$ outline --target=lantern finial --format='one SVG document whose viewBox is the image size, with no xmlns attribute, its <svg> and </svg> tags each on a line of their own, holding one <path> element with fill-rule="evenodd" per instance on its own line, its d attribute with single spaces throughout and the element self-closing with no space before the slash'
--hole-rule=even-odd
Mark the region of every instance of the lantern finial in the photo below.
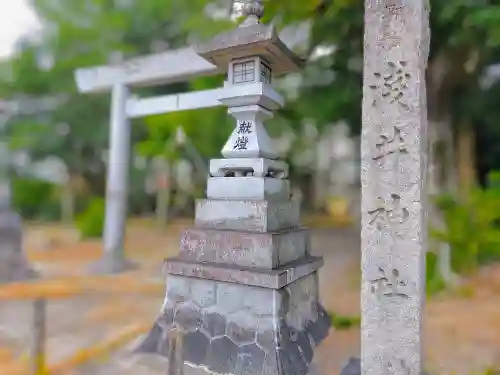
<svg viewBox="0 0 500 375">
<path fill-rule="evenodd" d="M 264 7 L 260 0 L 250 0 L 244 4 L 242 11 L 243 16 L 247 18 L 246 19 L 241 26 L 246 26 L 260 23 L 260 19 L 264 16 Z"/>
</svg>

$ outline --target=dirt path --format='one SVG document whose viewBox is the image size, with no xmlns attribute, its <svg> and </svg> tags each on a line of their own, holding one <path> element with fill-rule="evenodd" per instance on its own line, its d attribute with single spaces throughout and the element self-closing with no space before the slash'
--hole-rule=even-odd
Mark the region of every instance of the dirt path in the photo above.
<svg viewBox="0 0 500 375">
<path fill-rule="evenodd" d="M 474 278 L 462 292 L 454 295 L 445 295 L 431 299 L 427 305 L 426 314 L 426 349 L 428 370 L 438 375 L 471 375 L 494 365 L 500 366 L 500 267 L 490 267 Z M 161 305 L 162 296 L 152 297 L 141 296 L 138 304 L 137 296 L 133 298 L 98 299 L 94 298 L 60 302 L 50 309 L 51 334 L 50 359 L 56 361 L 78 346 L 86 346 L 99 341 L 104 336 L 134 322 L 152 323 Z M 313 230 L 312 241 L 313 253 L 324 256 L 325 266 L 320 272 L 321 299 L 328 310 L 345 315 L 359 315 L 359 233 L 357 229 Z M 35 249 L 42 240 L 26 241 L 30 249 L 30 259 L 49 277 L 85 274 L 87 265 L 100 257 L 100 244 L 96 242 L 77 243 L 74 236 L 68 235 L 53 250 Z M 163 258 L 176 253 L 180 230 L 186 223 L 172 227 L 168 233 L 160 233 L 147 226 L 136 225 L 128 231 L 127 246 L 129 256 L 140 262 L 143 269 L 130 277 L 161 280 L 161 266 Z M 101 360 L 82 367 L 72 373 L 83 375 L 165 374 L 162 359 L 131 357 L 127 346 L 116 351 L 106 362 Z M 351 355 L 359 355 L 359 329 L 351 329 L 347 331 L 332 331 L 329 337 L 318 350 L 315 361 L 321 375 L 337 374 L 344 363 Z M 0 345 L 12 345 L 25 351 L 29 344 L 29 308 L 24 304 L 8 307 L 0 306 Z"/>
</svg>

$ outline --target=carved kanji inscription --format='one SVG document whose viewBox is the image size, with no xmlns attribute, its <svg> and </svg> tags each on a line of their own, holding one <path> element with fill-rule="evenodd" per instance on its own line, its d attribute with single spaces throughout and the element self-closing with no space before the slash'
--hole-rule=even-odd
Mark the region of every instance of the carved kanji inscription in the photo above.
<svg viewBox="0 0 500 375">
<path fill-rule="evenodd" d="M 236 150 L 247 150 L 248 148 L 248 144 L 249 140 L 248 136 L 238 136 L 233 146 L 233 149 Z"/>
<path fill-rule="evenodd" d="M 402 0 L 386 0 L 384 5 L 385 9 L 386 12 L 390 14 L 400 14 L 404 8 Z M 386 14 L 384 11 L 384 15 Z"/>
<path fill-rule="evenodd" d="M 391 361 L 388 361 L 386 366 L 388 375 L 410 375 L 410 370 L 406 363 L 403 359 L 395 359 Z"/>
<path fill-rule="evenodd" d="M 251 134 L 252 132 L 252 123 L 248 121 L 241 121 L 238 126 L 238 130 L 237 133 L 240 134 Z"/>
<path fill-rule="evenodd" d="M 399 127 L 394 126 L 392 134 L 382 134 L 379 136 L 379 140 L 376 144 L 377 151 L 375 155 L 372 159 L 375 160 L 379 160 L 389 155 L 396 153 L 407 153 L 408 151 L 400 129 Z"/>
<path fill-rule="evenodd" d="M 381 198 L 379 198 L 380 204 L 376 209 L 369 211 L 370 219 L 369 223 L 376 225 L 379 229 L 386 225 L 394 223 L 402 224 L 406 222 L 409 218 L 409 211 L 401 202 L 401 197 L 397 194 L 390 194 L 390 201 L 385 201 Z"/>
<path fill-rule="evenodd" d="M 394 62 L 388 61 L 385 73 L 377 72 L 373 73 L 373 83 L 368 86 L 385 101 L 390 104 L 397 102 L 402 107 L 405 109 L 409 109 L 408 103 L 406 102 L 405 93 L 409 86 L 409 80 L 413 77 L 406 69 L 407 65 L 407 61 L 398 61 Z M 373 107 L 378 105 L 377 99 L 374 99 L 372 103 Z"/>
<path fill-rule="evenodd" d="M 404 290 L 407 285 L 407 281 L 400 278 L 399 270 L 395 269 L 388 271 L 384 270 L 383 268 L 379 267 L 378 269 L 379 273 L 379 277 L 370 281 L 371 286 L 370 289 L 373 294 L 377 294 L 378 296 L 395 297 L 409 298 L 409 296 Z"/>
</svg>

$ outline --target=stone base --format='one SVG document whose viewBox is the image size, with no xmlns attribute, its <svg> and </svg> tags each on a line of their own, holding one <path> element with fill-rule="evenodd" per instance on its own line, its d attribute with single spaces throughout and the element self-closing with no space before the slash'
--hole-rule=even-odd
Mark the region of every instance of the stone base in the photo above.
<svg viewBox="0 0 500 375">
<path fill-rule="evenodd" d="M 318 301 L 318 284 L 317 273 L 313 272 L 280 289 L 273 289 L 179 276 L 168 275 L 167 296 L 160 316 L 147 336 L 135 352 L 159 354 L 168 358 L 168 375 L 182 374 L 186 375 L 191 374 L 306 375 L 313 358 L 314 347 L 327 337 L 330 325 L 330 318 Z"/>
<path fill-rule="evenodd" d="M 133 270 L 137 268 L 137 264 L 135 262 L 125 259 L 119 258 L 105 257 L 96 262 L 91 264 L 88 269 L 89 273 L 99 275 L 116 274 Z"/>
<path fill-rule="evenodd" d="M 31 268 L 26 258 L 22 248 L 22 221 L 20 217 L 17 213 L 10 211 L 2 211 L 0 214 L 0 283 L 17 282 L 32 279 L 37 277 L 37 273 Z"/>
<path fill-rule="evenodd" d="M 19 255 L 15 255 L 10 257 L 10 259 L 5 259 L 2 257 L 0 261 L 0 283 L 4 283 L 19 282 L 34 279 L 38 277 L 37 272 L 32 269 L 25 258 Z"/>
<path fill-rule="evenodd" d="M 340 375 L 361 375 L 361 367 L 360 358 L 356 357 L 351 357 L 348 361 L 347 363 L 342 370 L 341 369 Z"/>
<path fill-rule="evenodd" d="M 300 203 L 296 200 L 290 199 L 283 201 L 263 201 L 241 200 L 231 201 L 211 199 L 199 199 L 196 203 L 195 228 L 199 228 L 242 231 L 257 232 L 272 232 L 287 229 L 292 229 L 300 226 Z"/>
<path fill-rule="evenodd" d="M 291 198 L 290 180 L 267 177 L 210 177 L 207 181 L 207 199 L 240 200 L 258 200 L 285 201 Z"/>
<path fill-rule="evenodd" d="M 309 234 L 308 230 L 301 228 L 268 233 L 187 228 L 181 236 L 181 243 L 179 257 L 190 261 L 220 263 L 222 264 L 265 269 L 274 269 L 284 266 L 289 263 L 307 257 L 309 249 Z"/>
</svg>

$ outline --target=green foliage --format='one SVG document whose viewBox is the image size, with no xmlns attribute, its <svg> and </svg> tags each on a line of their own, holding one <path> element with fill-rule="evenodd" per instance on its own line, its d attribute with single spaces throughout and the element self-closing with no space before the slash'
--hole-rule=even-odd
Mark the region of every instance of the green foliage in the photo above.
<svg viewBox="0 0 500 375">
<path fill-rule="evenodd" d="M 438 268 L 438 257 L 435 253 L 431 252 L 427 252 L 426 257 L 426 291 L 427 295 L 432 295 L 441 291 L 445 289 L 445 283 Z"/>
<path fill-rule="evenodd" d="M 442 196 L 437 199 L 436 203 L 443 215 L 445 226 L 443 230 L 432 228 L 430 232 L 432 237 L 449 245 L 451 249 L 451 266 L 454 271 L 460 274 L 469 274 L 477 270 L 478 266 L 485 263 L 500 259 L 500 224 L 500 189 L 491 188 L 483 190 L 479 189 L 473 191 L 468 199 L 462 201 L 450 196 Z"/>
<path fill-rule="evenodd" d="M 359 327 L 360 323 L 360 316 L 349 316 L 341 315 L 331 312 L 330 313 L 331 321 L 333 327 L 339 330 L 346 330 L 355 327 Z"/>
<path fill-rule="evenodd" d="M 88 238 L 98 238 L 102 237 L 103 232 L 104 228 L 105 210 L 105 202 L 103 198 L 99 197 L 95 197 L 89 200 L 89 204 L 86 210 L 81 213 L 77 218 L 76 225 L 80 232 L 80 234 L 83 239 Z"/>
<path fill-rule="evenodd" d="M 60 204 L 56 196 L 57 186 L 48 182 L 41 181 L 33 179 L 15 178 L 12 182 L 13 197 L 12 202 L 13 206 L 20 214 L 23 218 L 31 220 L 56 220 L 60 218 Z"/>
</svg>

